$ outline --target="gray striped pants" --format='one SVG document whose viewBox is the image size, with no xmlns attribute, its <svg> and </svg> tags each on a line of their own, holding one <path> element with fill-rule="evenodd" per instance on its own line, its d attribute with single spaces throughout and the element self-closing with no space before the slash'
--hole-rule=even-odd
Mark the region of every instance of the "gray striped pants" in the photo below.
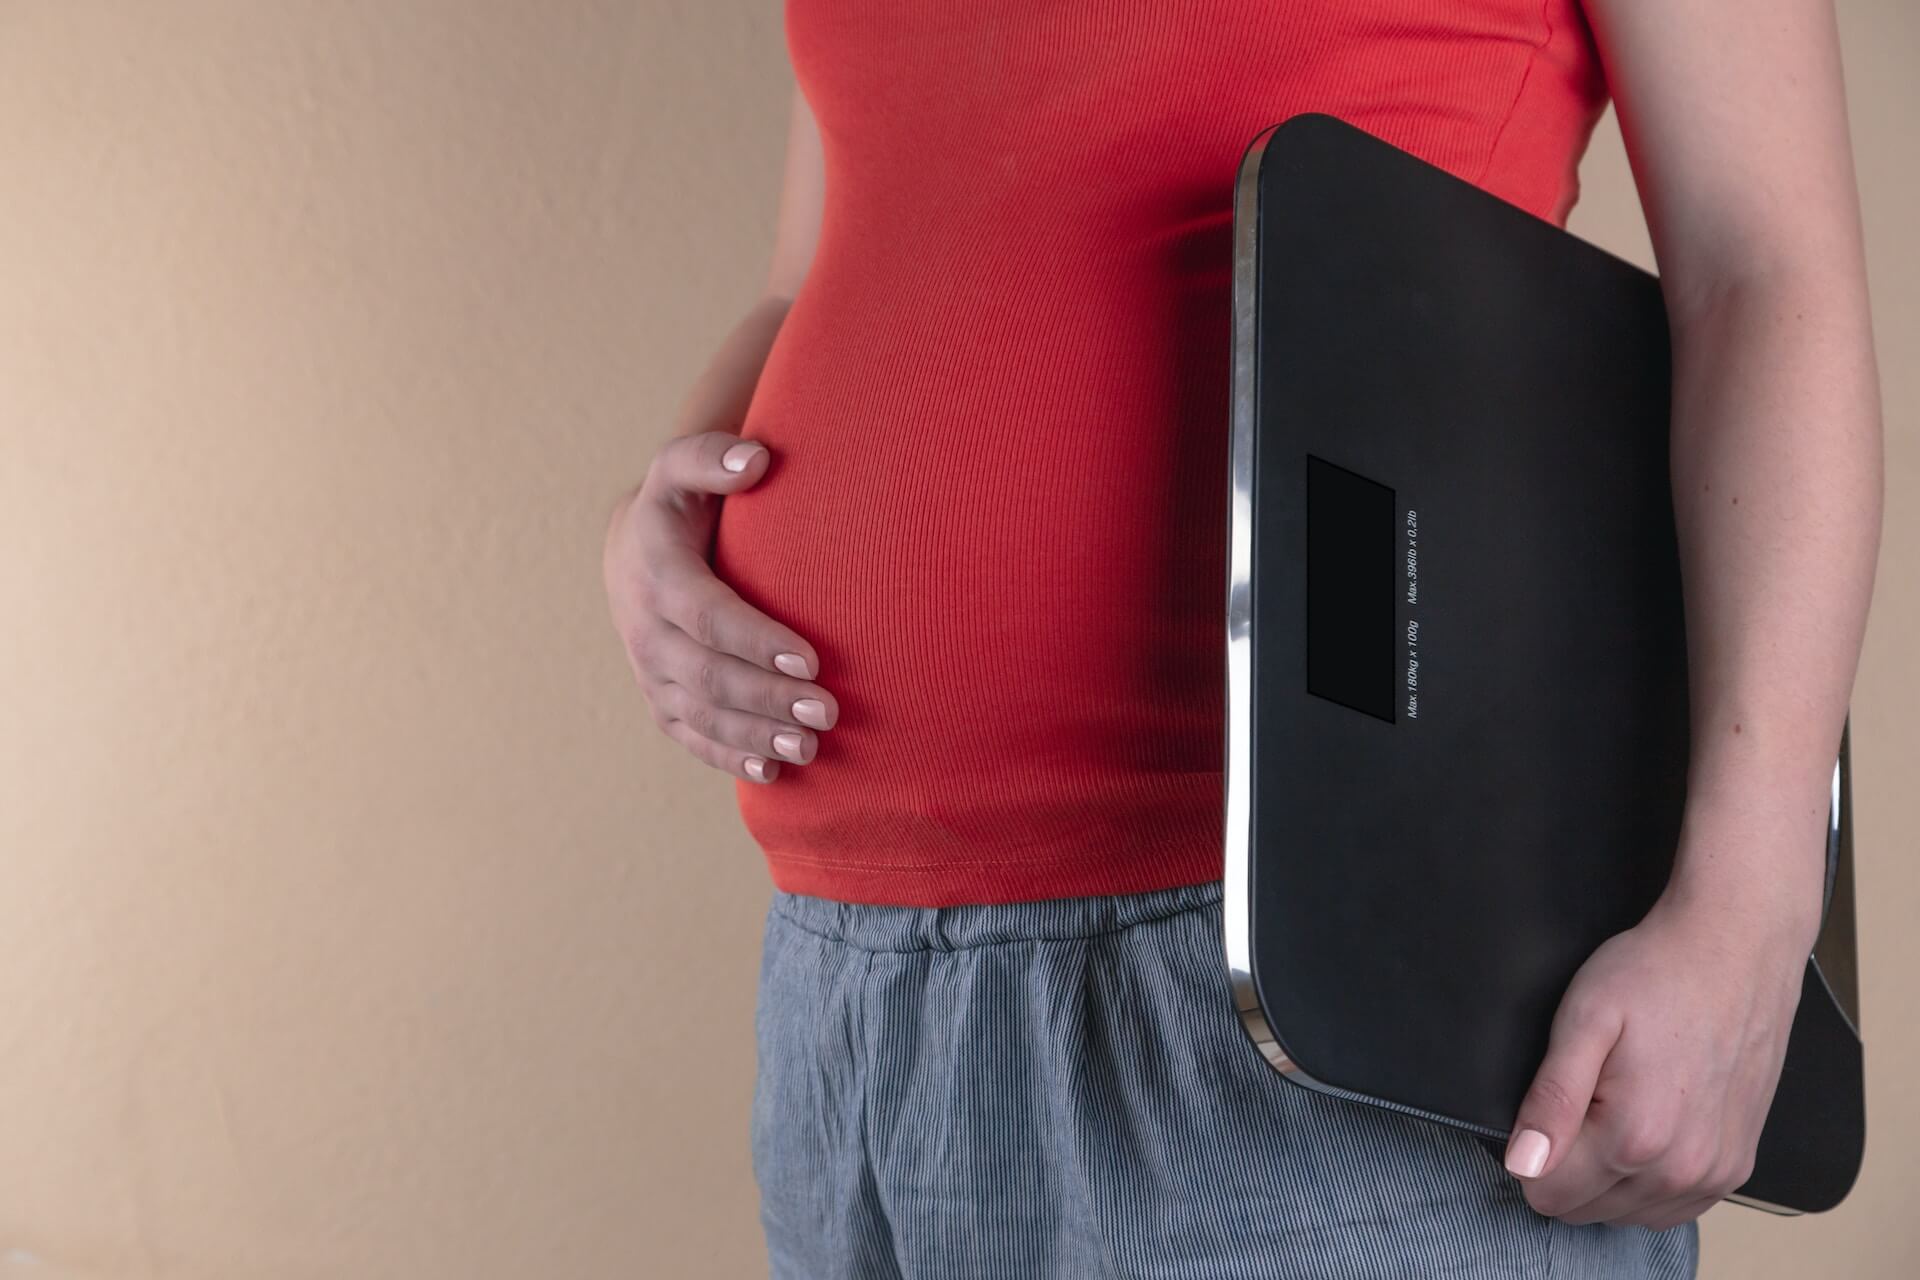
<svg viewBox="0 0 1920 1280">
<path fill-rule="evenodd" d="M 1693 1277 L 1698 1228 L 1576 1227 L 1533 1213 L 1493 1153 L 1467 1133 L 1311 1091 L 1281 1078 L 1259 1056 L 1233 1014 L 1222 955 L 1220 881 L 1137 894 L 939 908 L 852 904 L 776 891 L 766 921 L 756 1010 L 757 1064 L 750 1146 L 774 1280 L 1236 1280 L 1240 1278 Z"/>
</svg>

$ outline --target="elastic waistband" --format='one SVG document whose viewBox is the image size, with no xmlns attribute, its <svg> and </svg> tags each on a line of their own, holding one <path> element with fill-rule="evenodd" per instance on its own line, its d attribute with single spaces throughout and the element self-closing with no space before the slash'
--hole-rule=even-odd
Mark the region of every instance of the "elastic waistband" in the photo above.
<svg viewBox="0 0 1920 1280">
<path fill-rule="evenodd" d="M 1112 932 L 1220 902 L 1224 883 L 1216 878 L 1202 883 L 1129 894 L 1050 899 L 1006 903 L 927 907 L 853 903 L 775 890 L 770 910 L 801 929 L 869 951 L 955 950 L 1008 942 L 1084 938 Z"/>
</svg>

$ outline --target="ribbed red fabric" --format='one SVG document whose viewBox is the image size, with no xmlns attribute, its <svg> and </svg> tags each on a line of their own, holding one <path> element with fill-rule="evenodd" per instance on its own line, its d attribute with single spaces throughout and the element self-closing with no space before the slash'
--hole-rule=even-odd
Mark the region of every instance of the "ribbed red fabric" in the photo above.
<svg viewBox="0 0 1920 1280">
<path fill-rule="evenodd" d="M 1219 0 L 1205 4 L 972 0 L 787 0 L 786 35 L 797 77 L 822 129 L 828 185 L 817 256 L 770 353 L 743 428 L 774 455 L 759 485 L 725 500 L 713 549 L 716 572 L 748 600 L 811 639 L 842 714 L 809 765 L 785 764 L 774 783 L 735 782 L 740 811 L 779 888 L 849 901 L 933 906 L 1142 891 L 1202 881 L 1223 874 L 1224 602 L 1232 183 L 1246 144 L 1265 127 L 1306 109 L 1339 116 L 1560 225 L 1577 196 L 1576 167 L 1607 93 L 1578 0 Z"/>
</svg>

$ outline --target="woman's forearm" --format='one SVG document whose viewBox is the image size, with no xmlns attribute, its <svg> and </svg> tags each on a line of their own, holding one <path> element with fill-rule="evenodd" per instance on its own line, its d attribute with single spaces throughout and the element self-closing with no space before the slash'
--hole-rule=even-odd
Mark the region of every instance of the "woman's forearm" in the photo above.
<svg viewBox="0 0 1920 1280">
<path fill-rule="evenodd" d="M 723 340 L 682 401 L 671 435 L 678 436 L 716 429 L 738 431 L 744 419 L 766 359 L 792 302 L 792 298 L 769 292 L 760 296 Z"/>
<path fill-rule="evenodd" d="M 1687 805 L 1671 888 L 1728 905 L 1754 926 L 1810 945 L 1820 906 L 1832 771 L 1860 653 L 1880 536 L 1883 485 L 1880 404 L 1863 272 L 1842 272 L 1817 280 L 1782 271 L 1756 276 L 1671 308 L 1674 359 L 1671 469 L 1688 632 L 1691 742 Z"/>
<path fill-rule="evenodd" d="M 760 296 L 723 339 L 681 400 L 667 439 L 714 430 L 740 431 L 768 354 L 792 302 L 792 298 L 770 290 Z M 633 477 L 614 503 L 609 515 L 609 532 L 644 482 L 644 475 Z"/>
</svg>

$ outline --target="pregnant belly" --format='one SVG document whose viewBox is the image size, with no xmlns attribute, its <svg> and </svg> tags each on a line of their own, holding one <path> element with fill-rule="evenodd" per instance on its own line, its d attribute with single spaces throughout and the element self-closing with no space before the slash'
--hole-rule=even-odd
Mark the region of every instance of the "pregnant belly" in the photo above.
<svg viewBox="0 0 1920 1280">
<path fill-rule="evenodd" d="M 993 830 L 998 844 L 1020 843 L 1019 823 L 1056 831 L 1064 815 L 1044 812 L 1050 796 L 1112 785 L 1117 803 L 1150 804 L 1165 774 L 1191 795 L 1197 774 L 1219 774 L 1223 717 L 1227 423 L 1226 308 L 1215 290 L 1187 298 L 1195 315 L 1140 319 L 1140 308 L 1090 309 L 1079 328 L 1036 322 L 989 354 L 960 352 L 884 325 L 852 335 L 843 309 L 827 335 L 801 298 L 770 354 L 741 433 L 769 445 L 772 465 L 755 487 L 724 500 L 713 547 L 714 571 L 747 601 L 811 641 L 841 714 L 809 765 L 788 765 L 771 786 L 742 785 L 743 812 L 764 846 L 872 839 L 857 823 L 894 822 L 906 844 L 930 838 L 912 827 L 934 812 L 947 834 Z"/>
<path fill-rule="evenodd" d="M 771 397 L 743 434 L 769 443 L 774 460 L 757 487 L 724 500 L 714 547 L 715 572 L 751 604 L 801 633 L 820 653 L 820 680 L 840 701 L 841 719 L 823 738 L 814 768 L 883 768 L 901 752 L 934 753 L 972 770 L 1018 760 L 1179 769 L 1217 769 L 1224 591 L 1225 423 L 1216 439 L 1170 432 L 1157 439 L 1113 439 L 1098 420 L 925 421 L 887 438 L 833 431 L 827 408 L 811 413 Z"/>
</svg>

